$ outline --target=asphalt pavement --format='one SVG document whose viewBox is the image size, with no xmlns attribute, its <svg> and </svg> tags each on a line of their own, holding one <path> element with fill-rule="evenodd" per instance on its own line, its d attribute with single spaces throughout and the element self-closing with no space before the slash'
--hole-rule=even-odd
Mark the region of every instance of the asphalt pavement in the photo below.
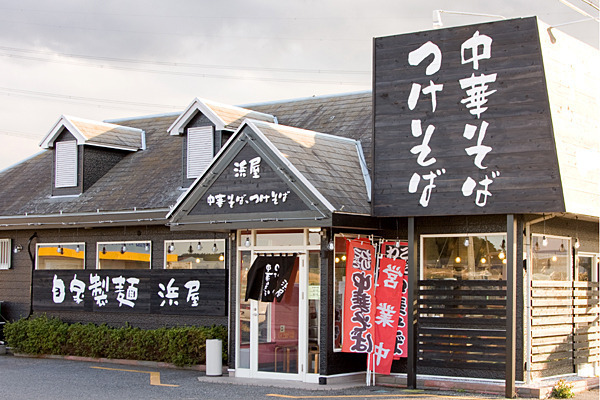
<svg viewBox="0 0 600 400">
<path fill-rule="evenodd" d="M 378 386 L 370 387 L 345 387 L 326 391 L 264 385 L 231 384 L 224 381 L 217 383 L 203 378 L 201 372 L 193 370 L 122 365 L 111 363 L 89 362 L 55 359 L 20 357 L 4 355 L 0 357 L 0 399 L 15 400 L 30 400 L 34 399 L 55 400 L 99 400 L 118 399 L 129 400 L 200 399 L 204 400 L 237 399 L 249 400 L 254 399 L 365 399 L 374 400 L 397 399 L 426 400 L 451 400 L 502 399 L 498 396 L 452 392 L 411 390 Z M 598 389 L 578 394 L 574 400 L 598 400 Z"/>
</svg>

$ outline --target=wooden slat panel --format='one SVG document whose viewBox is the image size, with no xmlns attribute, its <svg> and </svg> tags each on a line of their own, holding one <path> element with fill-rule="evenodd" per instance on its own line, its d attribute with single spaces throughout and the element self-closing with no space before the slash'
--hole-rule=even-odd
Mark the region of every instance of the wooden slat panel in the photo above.
<svg viewBox="0 0 600 400">
<path fill-rule="evenodd" d="M 573 351 L 566 351 L 564 352 L 555 352 L 542 354 L 532 355 L 531 359 L 533 363 L 539 362 L 543 362 L 568 359 L 571 360 L 573 359 Z"/>
<path fill-rule="evenodd" d="M 558 361 L 550 362 L 546 362 L 532 363 L 531 368 L 532 371 L 537 371 L 551 369 L 559 369 L 563 367 L 572 367 L 573 363 L 573 359 L 567 359 Z"/>
</svg>

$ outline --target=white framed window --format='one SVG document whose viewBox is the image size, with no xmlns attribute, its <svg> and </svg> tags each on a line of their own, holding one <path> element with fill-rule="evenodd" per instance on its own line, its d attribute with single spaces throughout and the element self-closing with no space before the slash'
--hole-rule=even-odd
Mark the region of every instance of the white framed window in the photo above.
<svg viewBox="0 0 600 400">
<path fill-rule="evenodd" d="M 77 269 L 81 270 L 85 269 L 85 243 L 80 242 L 78 243 L 42 243 L 36 245 L 36 269 L 41 270 Z"/>
<path fill-rule="evenodd" d="M 212 161 L 214 144 L 213 135 L 213 127 L 209 126 L 205 127 L 201 127 L 189 128 L 187 132 L 187 179 L 194 179 L 200 176 Z"/>
<path fill-rule="evenodd" d="M 225 239 L 191 239 L 189 240 L 173 240 L 164 242 L 164 269 L 225 269 Z"/>
<path fill-rule="evenodd" d="M 73 140 L 74 141 L 55 142 L 55 188 L 72 187 L 77 186 L 77 142 Z"/>
<path fill-rule="evenodd" d="M 11 267 L 11 239 L 0 239 L 0 269 L 10 269 Z"/>
<path fill-rule="evenodd" d="M 97 256 L 96 269 L 151 269 L 151 258 L 152 250 L 151 241 L 120 241 L 118 242 L 97 242 Z"/>
</svg>

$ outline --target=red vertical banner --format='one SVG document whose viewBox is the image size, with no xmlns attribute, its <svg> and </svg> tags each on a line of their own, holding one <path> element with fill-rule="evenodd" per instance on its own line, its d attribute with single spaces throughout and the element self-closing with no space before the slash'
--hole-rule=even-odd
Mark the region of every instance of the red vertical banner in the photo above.
<svg viewBox="0 0 600 400">
<path fill-rule="evenodd" d="M 375 280 L 375 270 L 376 262 L 374 246 L 368 241 L 357 239 L 347 242 L 346 276 L 344 298 L 344 315 L 342 351 L 353 353 L 372 353 L 374 332 L 373 332 Z"/>
<path fill-rule="evenodd" d="M 386 242 L 382 244 L 382 254 L 379 263 L 379 268 L 376 292 L 375 329 L 375 338 L 373 364 L 373 370 L 377 373 L 386 374 L 390 374 L 392 361 L 393 361 L 396 347 L 398 326 L 401 315 L 401 304 L 404 274 L 406 261 L 398 257 L 392 258 L 395 253 L 387 250 L 395 247 L 395 242 Z"/>
<path fill-rule="evenodd" d="M 394 351 L 394 359 L 396 360 L 407 357 L 407 331 L 408 327 L 407 312 L 408 275 L 408 267 L 407 263 L 408 257 L 408 242 L 398 242 L 399 246 L 396 246 L 397 242 L 385 242 L 382 247 L 382 252 L 385 257 L 397 260 L 402 260 L 404 263 L 404 273 L 402 281 L 402 291 L 398 324 L 396 334 L 396 345 Z"/>
</svg>

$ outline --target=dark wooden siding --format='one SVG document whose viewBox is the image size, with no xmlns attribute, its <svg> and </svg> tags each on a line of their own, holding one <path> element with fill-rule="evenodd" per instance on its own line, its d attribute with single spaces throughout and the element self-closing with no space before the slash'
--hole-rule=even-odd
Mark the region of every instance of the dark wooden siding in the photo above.
<svg viewBox="0 0 600 400">
<path fill-rule="evenodd" d="M 380 38 L 374 41 L 374 146 L 373 213 L 378 216 L 454 215 L 564 211 L 564 205 L 546 89 L 536 19 L 528 18 Z M 488 91 L 497 90 L 488 96 L 487 109 L 477 120 L 460 101 L 467 96 L 458 83 L 461 78 L 497 73 L 496 81 L 488 84 Z M 478 71 L 471 63 L 461 64 L 461 45 L 477 31 L 492 38 L 491 59 L 480 59 Z M 441 67 L 437 73 L 427 76 L 424 70 L 432 60 L 431 55 L 416 66 L 408 65 L 408 54 L 428 41 L 435 43 L 442 52 Z M 421 94 L 415 108 L 410 110 L 407 103 L 412 83 L 428 86 L 430 82 L 444 85 L 442 91 L 437 93 L 437 109 L 433 112 L 430 96 Z M 473 162 L 474 157 L 466 154 L 465 149 L 475 145 L 483 120 L 489 124 L 482 144 L 492 148 L 481 163 L 488 169 L 479 169 Z M 436 127 L 428 145 L 436 163 L 420 167 L 410 149 L 422 143 L 428 125 Z M 419 199 L 426 184 L 424 174 L 439 172 L 427 206 L 419 205 Z M 490 194 L 483 207 L 475 203 L 476 191 L 483 188 L 480 183 L 486 176 L 493 181 L 488 188 Z M 465 197 L 460 189 L 468 176 L 478 183 L 473 194 Z M 408 193 L 409 182 L 414 172 L 422 177 L 416 193 Z M 421 120 L 423 135 L 415 138 L 411 132 L 411 120 Z M 477 126 L 475 137 L 470 140 L 463 138 L 465 123 Z M 491 172 L 500 172 L 499 176 L 493 177 Z"/>
<path fill-rule="evenodd" d="M 83 192 L 90 188 L 94 183 L 103 176 L 125 156 L 129 152 L 101 147 L 87 146 L 80 146 L 79 150 L 83 152 L 82 165 Z"/>
</svg>

